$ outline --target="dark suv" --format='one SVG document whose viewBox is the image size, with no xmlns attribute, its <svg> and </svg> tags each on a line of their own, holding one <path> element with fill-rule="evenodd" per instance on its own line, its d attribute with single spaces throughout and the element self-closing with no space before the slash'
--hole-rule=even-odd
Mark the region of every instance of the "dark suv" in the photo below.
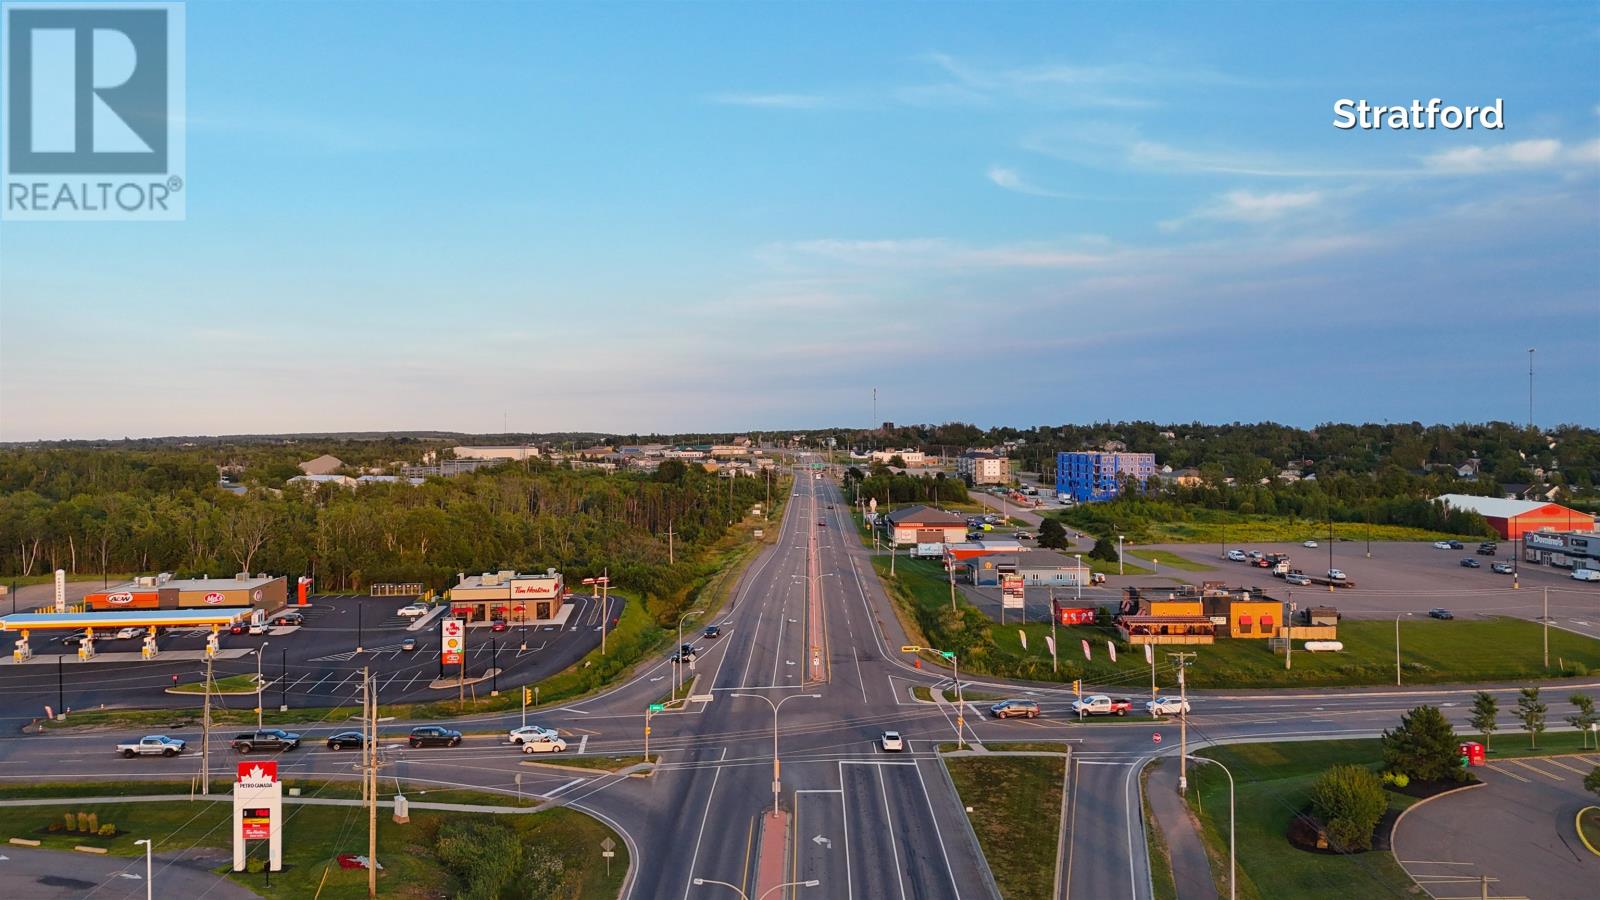
<svg viewBox="0 0 1600 900">
<path fill-rule="evenodd" d="M 1484 542 L 1479 545 L 1476 552 L 1481 555 L 1486 555 L 1493 556 L 1497 554 L 1497 544 L 1493 542 Z"/>
<path fill-rule="evenodd" d="M 246 754 L 256 751 L 292 751 L 300 745 L 301 736 L 297 733 L 287 732 L 281 729 L 263 729 L 250 733 L 237 735 L 230 743 L 232 749 L 241 754 Z"/>
<path fill-rule="evenodd" d="M 462 732 L 436 725 L 416 726 L 411 730 L 408 742 L 410 747 L 417 748 L 428 746 L 442 746 L 451 747 L 459 745 L 462 739 Z"/>
</svg>

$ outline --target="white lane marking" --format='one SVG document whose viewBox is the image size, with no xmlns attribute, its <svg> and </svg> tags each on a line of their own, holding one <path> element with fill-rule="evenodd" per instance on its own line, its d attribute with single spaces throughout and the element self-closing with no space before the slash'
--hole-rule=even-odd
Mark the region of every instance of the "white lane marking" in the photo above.
<svg viewBox="0 0 1600 900">
<path fill-rule="evenodd" d="M 938 818 L 932 807 L 931 796 L 928 791 L 919 765 L 916 769 L 918 779 L 924 794 L 924 799 L 930 814 L 929 819 L 933 824 L 937 839 L 946 867 L 954 895 L 960 897 L 960 891 L 953 874 L 953 869 L 938 822 Z M 907 747 L 909 753 L 910 745 L 908 740 Z"/>
<path fill-rule="evenodd" d="M 551 791 L 544 792 L 543 796 L 547 798 L 552 798 L 574 786 L 585 782 L 588 779 L 582 778 L 576 778 L 562 785 Z"/>
<path fill-rule="evenodd" d="M 887 796 L 886 786 L 881 770 L 875 772 L 880 788 L 880 792 L 883 800 L 886 818 L 888 826 L 885 830 L 891 842 L 891 860 L 897 879 L 900 892 L 901 900 L 906 900 L 905 887 L 898 854 L 897 842 L 894 836 L 893 818 L 891 813 Z"/>
<path fill-rule="evenodd" d="M 707 797 L 702 819 L 689 869 L 691 876 L 686 882 L 683 898 L 687 900 L 693 881 L 693 874 L 696 870 L 697 863 L 706 824 L 722 768 L 720 764 L 714 771 L 713 782 Z M 724 760 L 728 754 L 725 747 L 718 761 Z"/>
<path fill-rule="evenodd" d="M 581 754 L 585 752 L 587 743 L 589 739 L 590 735 L 584 734 L 580 740 L 580 744 L 578 749 L 578 753 Z"/>
</svg>

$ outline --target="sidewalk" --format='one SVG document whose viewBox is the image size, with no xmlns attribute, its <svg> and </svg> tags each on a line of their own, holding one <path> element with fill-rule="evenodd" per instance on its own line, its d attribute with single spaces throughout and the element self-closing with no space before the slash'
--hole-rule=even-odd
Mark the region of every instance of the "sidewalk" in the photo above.
<svg viewBox="0 0 1600 900">
<path fill-rule="evenodd" d="M 1199 833 L 1198 825 L 1177 791 L 1178 777 L 1178 761 L 1174 758 L 1161 758 L 1159 763 L 1151 762 L 1146 790 L 1149 805 L 1156 821 L 1148 826 L 1158 828 L 1166 841 L 1178 900 L 1214 900 L 1218 897 L 1204 845 Z M 1152 858 L 1151 865 L 1158 865 L 1159 861 Z"/>
</svg>

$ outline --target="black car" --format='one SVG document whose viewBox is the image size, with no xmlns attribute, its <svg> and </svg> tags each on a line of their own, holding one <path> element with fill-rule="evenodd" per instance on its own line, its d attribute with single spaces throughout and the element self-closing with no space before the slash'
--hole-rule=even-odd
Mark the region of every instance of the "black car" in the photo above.
<svg viewBox="0 0 1600 900">
<path fill-rule="evenodd" d="M 1454 618 L 1453 614 L 1449 610 L 1441 608 L 1434 608 L 1429 610 L 1428 615 L 1432 618 L 1444 620 L 1450 620 Z"/>
<path fill-rule="evenodd" d="M 301 736 L 297 733 L 287 732 L 281 729 L 262 729 L 251 733 L 239 734 L 229 742 L 233 750 L 241 754 L 246 754 L 256 751 L 291 751 L 299 747 Z"/>
<path fill-rule="evenodd" d="M 1460 541 L 1454 540 L 1449 540 L 1448 543 L 1450 549 L 1455 550 L 1459 550 L 1464 548 L 1464 546 Z"/>
<path fill-rule="evenodd" d="M 436 725 L 416 726 L 411 730 L 408 742 L 410 747 L 417 748 L 428 746 L 442 746 L 451 747 L 459 745 L 462 739 L 462 732 Z"/>
<path fill-rule="evenodd" d="M 284 614 L 273 620 L 273 624 L 279 626 L 300 626 L 304 625 L 304 618 L 300 613 L 294 612 Z"/>
<path fill-rule="evenodd" d="M 712 625 L 706 627 L 703 631 L 704 638 L 711 639 L 720 637 L 721 633 L 721 629 L 720 626 Z"/>
<path fill-rule="evenodd" d="M 331 735 L 327 740 L 327 747 L 331 750 L 341 750 L 347 748 L 359 748 L 363 746 L 364 737 L 360 731 L 345 731 Z"/>
<path fill-rule="evenodd" d="M 1479 545 L 1476 552 L 1481 555 L 1493 556 L 1497 554 L 1497 544 L 1493 542 L 1484 542 Z"/>
<path fill-rule="evenodd" d="M 1481 567 L 1481 565 L 1477 559 L 1469 557 L 1460 560 L 1460 566 L 1464 567 L 1477 568 Z"/>
</svg>

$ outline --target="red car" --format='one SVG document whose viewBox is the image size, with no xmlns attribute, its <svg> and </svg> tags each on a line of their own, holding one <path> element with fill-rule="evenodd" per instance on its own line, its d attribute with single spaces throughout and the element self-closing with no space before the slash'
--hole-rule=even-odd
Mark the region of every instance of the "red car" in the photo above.
<svg viewBox="0 0 1600 900">
<path fill-rule="evenodd" d="M 505 620 L 501 619 L 496 619 L 492 621 L 491 628 L 491 632 L 503 632 L 507 630 L 507 624 Z"/>
</svg>

